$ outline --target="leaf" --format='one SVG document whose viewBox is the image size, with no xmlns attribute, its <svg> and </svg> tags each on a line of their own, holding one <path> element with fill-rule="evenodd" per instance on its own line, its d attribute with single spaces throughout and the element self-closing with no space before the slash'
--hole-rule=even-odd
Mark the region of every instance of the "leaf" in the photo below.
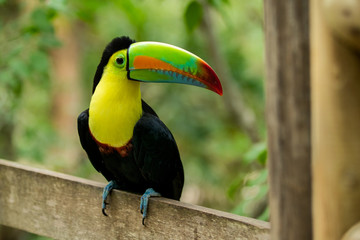
<svg viewBox="0 0 360 240">
<path fill-rule="evenodd" d="M 68 6 L 69 4 L 65 1 L 67 0 L 48 0 L 47 2 L 47 7 L 48 5 L 49 9 L 51 9 L 55 11 L 55 13 L 57 12 L 61 12 L 66 13 L 68 10 Z"/>
<path fill-rule="evenodd" d="M 231 199 L 233 200 L 234 199 L 236 194 L 242 187 L 244 179 L 244 176 L 241 174 L 231 182 L 229 187 L 227 191 L 227 196 Z"/>
<path fill-rule="evenodd" d="M 194 31 L 196 27 L 200 24 L 203 16 L 203 10 L 202 6 L 199 2 L 195 1 L 193 1 L 189 3 L 185 11 L 184 18 L 185 24 L 187 29 L 190 33 Z"/>
<path fill-rule="evenodd" d="M 253 145 L 249 151 L 244 155 L 244 157 L 243 161 L 247 164 L 249 164 L 257 160 L 260 164 L 265 165 L 267 157 L 267 150 L 266 143 L 264 142 L 260 143 L 258 143 Z"/>
<path fill-rule="evenodd" d="M 37 9 L 35 9 L 31 16 L 32 25 L 30 26 L 32 27 L 35 29 L 36 29 L 41 32 L 53 32 L 53 27 L 51 21 L 50 23 L 50 18 L 54 17 L 53 16 L 53 14 L 45 10 L 47 9 L 39 8 Z"/>
<path fill-rule="evenodd" d="M 257 216 L 257 219 L 265 221 L 269 221 L 270 213 L 270 209 L 268 205 L 266 208 L 258 218 Z"/>
</svg>

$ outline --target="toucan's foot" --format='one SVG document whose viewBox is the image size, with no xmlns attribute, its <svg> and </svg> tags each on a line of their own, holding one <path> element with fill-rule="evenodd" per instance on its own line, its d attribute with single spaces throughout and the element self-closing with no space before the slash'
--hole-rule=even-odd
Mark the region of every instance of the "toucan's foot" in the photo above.
<svg viewBox="0 0 360 240">
<path fill-rule="evenodd" d="M 157 192 L 152 188 L 148 188 L 142 196 L 141 198 L 140 207 L 140 212 L 141 212 L 143 216 L 142 220 L 142 224 L 145 225 L 145 219 L 147 215 L 148 201 L 150 197 L 160 197 L 161 195 L 161 194 Z"/>
<path fill-rule="evenodd" d="M 117 188 L 118 188 L 118 187 L 117 183 L 113 180 L 111 180 L 105 187 L 103 191 L 102 200 L 102 213 L 106 216 L 108 216 L 106 212 L 105 211 L 106 207 L 109 203 L 106 202 L 106 200 L 108 196 L 112 190 L 112 189 Z"/>
</svg>

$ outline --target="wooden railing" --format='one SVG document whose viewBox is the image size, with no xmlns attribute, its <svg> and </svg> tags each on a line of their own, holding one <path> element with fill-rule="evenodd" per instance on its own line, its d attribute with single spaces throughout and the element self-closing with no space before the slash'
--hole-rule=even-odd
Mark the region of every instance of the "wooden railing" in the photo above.
<svg viewBox="0 0 360 240">
<path fill-rule="evenodd" d="M 101 212 L 101 198 L 102 190 L 105 184 L 50 171 L 30 167 L 6 160 L 0 160 L 0 224 L 57 239 L 269 239 L 269 223 L 224 212 L 162 198 L 150 198 L 148 217 L 145 226 L 142 225 L 139 210 L 139 196 L 134 194 L 116 190 L 111 194 L 110 199 L 111 204 L 107 209 L 108 217 L 103 216 Z"/>
</svg>

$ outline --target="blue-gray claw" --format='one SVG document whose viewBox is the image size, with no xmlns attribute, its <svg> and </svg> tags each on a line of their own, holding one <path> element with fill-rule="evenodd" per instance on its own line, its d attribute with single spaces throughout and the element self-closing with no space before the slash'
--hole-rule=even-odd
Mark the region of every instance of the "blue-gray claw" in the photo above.
<svg viewBox="0 0 360 240">
<path fill-rule="evenodd" d="M 143 215 L 142 220 L 142 224 L 145 225 L 145 219 L 147 215 L 148 201 L 150 197 L 160 197 L 161 195 L 161 194 L 157 192 L 152 188 L 148 188 L 142 196 L 141 198 L 140 207 L 140 211 L 142 214 Z"/>
<path fill-rule="evenodd" d="M 106 207 L 109 203 L 106 202 L 106 200 L 108 196 L 112 190 L 112 189 L 117 188 L 118 188 L 118 187 L 117 183 L 113 180 L 111 180 L 105 187 L 103 191 L 102 198 L 102 211 L 103 215 L 108 216 L 106 212 L 105 211 Z"/>
</svg>

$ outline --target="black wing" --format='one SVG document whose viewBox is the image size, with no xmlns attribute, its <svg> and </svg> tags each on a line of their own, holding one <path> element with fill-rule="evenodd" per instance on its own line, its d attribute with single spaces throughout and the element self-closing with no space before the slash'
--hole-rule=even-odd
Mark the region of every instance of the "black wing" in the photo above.
<svg viewBox="0 0 360 240">
<path fill-rule="evenodd" d="M 158 116 L 154 110 L 144 101 L 142 99 L 142 108 L 144 113 L 148 113 L 157 117 L 158 117 Z"/>
<path fill-rule="evenodd" d="M 135 126 L 133 137 L 133 152 L 135 160 L 147 184 L 165 197 L 179 200 L 182 191 L 184 180 L 184 176 L 183 167 L 180 158 L 179 152 L 175 141 L 170 131 L 158 117 L 144 110 L 144 113 Z"/>
<path fill-rule="evenodd" d="M 103 159 L 100 152 L 97 144 L 92 137 L 90 133 L 88 122 L 89 118 L 89 109 L 87 109 L 81 113 L 78 117 L 78 132 L 81 144 L 83 148 L 86 152 L 90 161 L 94 167 L 97 171 L 102 173 L 105 178 L 109 181 L 112 180 L 112 176 L 104 167 L 102 160 Z"/>
</svg>

